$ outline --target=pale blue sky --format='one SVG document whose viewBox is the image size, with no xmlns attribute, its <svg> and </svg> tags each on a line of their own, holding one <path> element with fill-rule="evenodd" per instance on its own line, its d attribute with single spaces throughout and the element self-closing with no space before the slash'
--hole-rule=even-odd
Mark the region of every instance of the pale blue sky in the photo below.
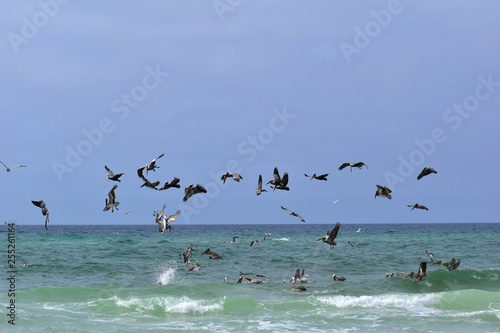
<svg viewBox="0 0 500 333">
<path fill-rule="evenodd" d="M 152 213 L 167 202 L 167 214 L 182 209 L 177 224 L 234 223 L 301 223 L 280 209 L 281 205 L 300 213 L 308 223 L 389 223 L 500 222 L 499 130 L 500 118 L 500 50 L 498 46 L 500 2 L 494 1 L 431 2 L 401 1 L 213 1 L 197 2 L 167 1 L 122 1 L 118 2 L 45 0 L 2 3 L 0 13 L 2 67 L 0 73 L 2 110 L 0 159 L 8 165 L 25 164 L 29 166 L 8 173 L 0 169 L 2 220 L 43 225 L 44 217 L 30 201 L 44 199 L 50 212 L 50 224 L 154 224 Z M 143 188 L 135 171 L 162 153 L 166 155 L 157 161 L 161 168 L 147 177 L 152 181 L 180 178 L 182 188 L 158 192 Z M 290 191 L 255 195 L 258 175 L 270 181 L 274 166 L 290 174 Z M 116 191 L 120 211 L 102 212 L 108 192 L 115 183 L 106 180 L 105 164 L 115 172 L 126 172 Z M 190 183 L 201 183 L 210 191 L 206 196 L 196 195 L 183 204 L 183 188 Z M 239 184 L 229 179 L 223 188 L 219 176 L 233 163 L 244 178 Z M 337 171 L 341 163 L 364 161 L 370 169 Z M 377 184 L 392 188 L 393 199 L 373 198 Z M 310 181 L 303 173 L 329 173 L 328 182 Z M 436 169 L 439 174 L 415 179 L 425 164 Z M 429 207 L 429 211 L 411 210 L 406 205 L 418 203 Z"/>
</svg>

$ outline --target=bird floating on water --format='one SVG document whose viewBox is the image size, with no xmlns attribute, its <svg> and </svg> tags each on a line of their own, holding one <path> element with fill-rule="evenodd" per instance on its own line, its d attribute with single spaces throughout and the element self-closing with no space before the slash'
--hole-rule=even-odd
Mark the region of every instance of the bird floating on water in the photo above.
<svg viewBox="0 0 500 333">
<path fill-rule="evenodd" d="M 419 266 L 419 270 L 417 274 L 416 274 L 413 272 L 410 273 L 403 278 L 405 278 L 409 277 L 417 281 L 422 281 L 426 280 L 424 278 L 426 275 L 427 262 L 421 262 Z"/>
<path fill-rule="evenodd" d="M 333 274 L 332 277 L 334 281 L 346 281 L 346 278 L 342 276 L 338 276 L 335 274 Z"/>
<path fill-rule="evenodd" d="M 338 170 L 342 170 L 349 165 L 351 173 L 352 173 L 352 168 L 355 167 L 359 168 L 360 169 L 364 166 L 368 169 L 367 165 L 365 163 L 361 162 L 354 163 L 348 162 L 344 163 L 338 168 Z"/>
<path fill-rule="evenodd" d="M 300 278 L 300 269 L 297 269 L 295 273 L 295 274 L 294 278 L 292 278 L 294 281 L 293 287 L 291 287 L 295 290 L 303 291 L 307 291 L 307 289 L 306 288 L 302 286 L 298 286 L 297 283 L 299 282 Z"/>
<path fill-rule="evenodd" d="M 255 190 L 257 195 L 259 195 L 263 192 L 267 192 L 267 190 L 266 189 L 262 189 L 262 175 L 259 175 L 258 182 L 258 188 Z"/>
<path fill-rule="evenodd" d="M 226 172 L 222 175 L 221 180 L 223 180 L 223 184 L 225 184 L 226 179 L 229 178 L 233 178 L 234 181 L 239 182 L 239 181 L 244 178 L 242 176 L 238 174 L 233 172 L 229 173 L 230 172 Z"/>
<path fill-rule="evenodd" d="M 302 222 L 306 222 L 299 214 L 282 206 L 281 207 L 282 209 L 291 213 L 289 214 L 296 217 Z"/>
<path fill-rule="evenodd" d="M 116 200 L 115 190 L 118 186 L 119 185 L 114 185 L 112 189 L 108 192 L 108 198 L 105 199 L 105 206 L 103 210 L 103 211 L 107 211 L 110 209 L 111 209 L 113 214 L 114 210 L 114 209 L 118 210 L 119 201 L 118 203 Z"/>
<path fill-rule="evenodd" d="M 43 216 L 46 216 L 45 223 L 45 228 L 48 230 L 47 224 L 49 223 L 49 212 L 44 201 L 45 200 L 35 201 L 31 200 L 33 204 L 41 209 Z"/>
<path fill-rule="evenodd" d="M 120 182 L 122 181 L 118 178 L 125 174 L 123 173 L 114 174 L 105 164 L 105 169 L 107 172 L 107 177 L 108 181 L 110 180 Z"/>
<path fill-rule="evenodd" d="M 375 194 L 374 199 L 378 196 L 383 197 L 385 197 L 389 199 L 392 199 L 392 195 L 390 194 L 392 191 L 386 187 L 385 186 L 375 185 L 377 186 L 377 190 Z"/>
<path fill-rule="evenodd" d="M 411 210 L 415 209 L 428 210 L 428 208 L 426 206 L 420 205 L 417 203 L 413 205 L 407 205 L 408 207 L 412 207 Z"/>
<path fill-rule="evenodd" d="M 425 176 L 426 176 L 432 173 L 436 173 L 437 175 L 437 171 L 435 169 L 424 166 L 424 167 L 421 172 L 417 177 L 417 180 L 419 180 Z"/>
<path fill-rule="evenodd" d="M 9 172 L 14 169 L 16 168 L 23 167 L 28 167 L 25 165 L 18 165 L 11 167 L 7 167 L 6 163 L 5 165 L 1 160 L 0 163 L 2 163 L 6 169 L 7 172 Z"/>
<path fill-rule="evenodd" d="M 314 179 L 319 180 L 327 181 L 327 176 L 330 174 L 324 174 L 318 175 L 315 173 L 312 174 L 314 175 L 310 176 L 306 174 L 304 174 L 305 176 L 310 178 L 310 180 Z"/>
<path fill-rule="evenodd" d="M 185 202 L 192 196 L 199 193 L 207 193 L 207 191 L 202 185 L 198 184 L 195 187 L 191 182 L 185 189 L 185 194 L 183 200 Z"/>
</svg>

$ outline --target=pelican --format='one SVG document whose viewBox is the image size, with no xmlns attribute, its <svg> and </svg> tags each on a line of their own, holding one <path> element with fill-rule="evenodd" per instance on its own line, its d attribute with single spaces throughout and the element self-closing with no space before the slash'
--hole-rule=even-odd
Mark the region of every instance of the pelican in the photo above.
<svg viewBox="0 0 500 333">
<path fill-rule="evenodd" d="M 274 185 L 273 190 L 277 189 L 289 191 L 289 187 L 287 186 L 289 178 L 288 173 L 284 171 L 283 177 L 284 178 L 280 177 L 277 167 L 275 167 L 273 172 L 273 176 L 274 178 L 267 183 L 266 182 L 266 186 L 268 184 Z"/>
<path fill-rule="evenodd" d="M 461 262 L 459 259 L 458 261 L 453 257 L 451 261 L 443 263 L 442 261 L 431 258 L 430 259 L 433 263 L 443 267 L 447 269 L 449 271 L 456 270 L 459 266 Z"/>
<path fill-rule="evenodd" d="M 185 190 L 185 194 L 183 200 L 185 202 L 192 196 L 199 193 L 207 193 L 207 191 L 202 185 L 198 184 L 195 187 L 192 183 L 186 187 Z"/>
<path fill-rule="evenodd" d="M 259 175 L 258 182 L 258 188 L 254 191 L 256 191 L 257 195 L 259 195 L 263 192 L 267 192 L 267 190 L 263 189 L 262 188 L 262 175 Z"/>
<path fill-rule="evenodd" d="M 425 176 L 426 176 L 432 173 L 436 173 L 437 175 L 437 171 L 435 169 L 424 166 L 423 170 L 421 172 L 417 177 L 417 180 L 419 180 Z"/>
<path fill-rule="evenodd" d="M 237 243 L 236 238 L 240 238 L 237 236 L 231 238 L 233 239 L 231 240 L 230 243 L 235 244 Z"/>
<path fill-rule="evenodd" d="M 159 231 L 163 233 L 168 228 L 171 236 L 171 228 L 170 223 L 175 222 L 178 216 L 181 212 L 180 210 L 176 210 L 178 211 L 174 214 L 167 217 L 167 215 L 163 215 L 162 218 L 159 228 Z"/>
<path fill-rule="evenodd" d="M 415 208 L 417 209 L 428 210 L 428 208 L 422 205 L 420 205 L 417 203 L 413 205 L 407 205 L 408 207 L 412 207 L 411 210 L 415 209 Z"/>
<path fill-rule="evenodd" d="M 254 244 L 257 245 L 261 245 L 259 241 L 256 239 L 254 240 L 252 240 L 250 244 L 250 247 L 254 245 Z"/>
<path fill-rule="evenodd" d="M 32 203 L 36 206 L 40 208 L 41 208 L 43 216 L 46 216 L 45 223 L 45 228 L 48 230 L 47 224 L 49 223 L 49 212 L 44 201 L 45 200 L 35 201 L 32 200 Z"/>
<path fill-rule="evenodd" d="M 265 283 L 261 280 L 256 278 L 250 278 L 246 277 L 244 278 L 250 282 L 247 283 L 251 283 L 260 284 Z"/>
<path fill-rule="evenodd" d="M 365 163 L 361 162 L 354 163 L 348 162 L 344 163 L 338 168 L 338 170 L 342 170 L 349 165 L 351 173 L 352 173 L 352 168 L 355 167 L 359 168 L 360 170 L 364 165 L 368 169 L 367 165 Z"/>
<path fill-rule="evenodd" d="M 282 209 L 291 213 L 289 214 L 296 217 L 298 217 L 301 222 L 306 222 L 300 215 L 295 212 L 288 209 L 282 206 L 281 207 Z"/>
<path fill-rule="evenodd" d="M 171 182 L 165 181 L 164 185 L 160 188 L 157 190 L 166 190 L 170 188 L 180 188 L 180 184 L 179 183 L 180 179 L 176 177 L 174 177 L 174 178 Z"/>
<path fill-rule="evenodd" d="M 146 174 L 148 174 L 148 171 L 155 171 L 156 168 L 158 168 L 160 167 L 156 165 L 156 160 L 164 156 L 163 152 L 160 156 L 152 160 L 150 164 L 146 164 L 145 169 L 146 167 Z"/>
<path fill-rule="evenodd" d="M 327 178 L 325 178 L 329 175 L 328 174 L 324 174 L 318 175 L 315 173 L 314 172 L 312 176 L 310 176 L 306 174 L 303 174 L 307 177 L 310 177 L 310 180 L 314 179 L 318 180 L 322 180 L 327 181 Z"/>
<path fill-rule="evenodd" d="M 377 186 L 377 190 L 375 194 L 374 199 L 378 196 L 383 197 L 385 197 L 389 199 L 392 199 L 392 195 L 390 194 L 392 191 L 386 187 L 378 185 L 375 186 Z"/>
<path fill-rule="evenodd" d="M 107 211 L 110 209 L 112 209 L 112 214 L 114 211 L 114 209 L 118 210 L 117 206 L 119 205 L 119 202 L 116 201 L 115 189 L 119 186 L 118 185 L 114 185 L 112 189 L 108 192 L 108 198 L 105 199 L 105 206 L 103 210 L 103 211 Z M 108 199 L 109 197 L 109 201 Z"/>
<path fill-rule="evenodd" d="M 294 280 L 293 289 L 296 290 L 302 291 L 306 291 L 306 288 L 302 286 L 297 286 L 297 284 L 300 279 L 300 269 L 297 269 L 295 273 L 294 279 L 293 277 L 292 279 Z"/>
<path fill-rule="evenodd" d="M 236 283 L 239 284 L 241 283 L 243 278 L 242 277 L 241 275 Z"/>
<path fill-rule="evenodd" d="M 338 276 L 335 274 L 334 273 L 332 277 L 334 281 L 345 281 L 346 279 L 346 278 L 342 276 Z"/>
<path fill-rule="evenodd" d="M 223 259 L 220 255 L 212 251 L 210 251 L 210 248 L 206 248 L 208 249 L 206 250 L 202 253 L 201 254 L 201 255 L 206 254 L 208 255 L 210 259 Z"/>
<path fill-rule="evenodd" d="M 188 271 L 188 272 L 193 271 L 197 271 L 202 270 L 202 266 L 200 265 L 198 261 L 196 261 L 193 267 L 189 268 Z"/>
<path fill-rule="evenodd" d="M 331 249 L 338 244 L 334 241 L 339 231 L 340 226 L 341 226 L 340 222 L 337 222 L 335 226 L 330 233 L 322 238 L 316 240 L 316 241 L 321 240 L 326 243 L 329 244 Z"/>
<path fill-rule="evenodd" d="M 425 251 L 425 255 L 430 257 L 434 257 L 432 256 L 434 255 L 426 250 Z"/>
<path fill-rule="evenodd" d="M 11 167 L 7 167 L 7 165 L 5 165 L 1 160 L 0 163 L 2 163 L 6 169 L 7 172 L 9 172 L 13 169 L 21 167 L 28 167 L 25 165 L 17 165 L 13 167 L 9 168 Z"/>
<path fill-rule="evenodd" d="M 148 180 L 147 180 L 143 174 L 143 170 L 147 167 L 142 167 L 137 170 L 138 176 L 145 182 L 139 187 L 143 187 L 145 186 L 152 189 L 157 190 L 159 189 L 155 188 L 160 184 L 160 181 L 155 181 L 157 182 L 152 183 Z"/>
<path fill-rule="evenodd" d="M 161 229 L 162 218 L 163 218 L 164 211 L 166 207 L 166 204 L 164 204 L 162 210 L 160 211 L 154 211 L 153 215 L 155 216 L 155 221 L 157 225 L 159 224 Z"/>
<path fill-rule="evenodd" d="M 122 181 L 119 178 L 125 173 L 114 174 L 105 164 L 105 169 L 107 172 L 107 177 L 108 181 L 110 180 L 120 182 Z"/>
<path fill-rule="evenodd" d="M 417 274 L 416 274 L 413 272 L 412 272 L 403 278 L 409 277 L 417 281 L 422 281 L 426 280 L 424 278 L 426 275 L 427 262 L 421 262 L 419 266 L 419 270 Z"/>
<path fill-rule="evenodd" d="M 271 234 L 269 233 L 265 233 L 263 241 L 264 240 L 265 242 L 266 237 L 271 236 Z"/>
<path fill-rule="evenodd" d="M 222 175 L 221 179 L 225 185 L 226 178 L 233 178 L 234 181 L 239 182 L 239 181 L 244 178 L 242 176 L 238 174 L 233 172 L 229 173 L 230 172 L 226 172 Z"/>
</svg>

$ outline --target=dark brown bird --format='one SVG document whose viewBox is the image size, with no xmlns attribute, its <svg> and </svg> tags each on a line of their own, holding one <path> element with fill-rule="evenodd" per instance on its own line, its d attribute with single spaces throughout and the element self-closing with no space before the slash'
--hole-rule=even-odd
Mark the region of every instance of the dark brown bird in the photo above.
<svg viewBox="0 0 500 333">
<path fill-rule="evenodd" d="M 306 222 L 300 215 L 295 212 L 288 209 L 282 206 L 281 207 L 282 209 L 291 213 L 289 214 L 296 217 L 298 217 L 301 222 Z"/>
<path fill-rule="evenodd" d="M 339 231 L 340 226 L 341 226 L 340 222 L 337 222 L 335 226 L 329 234 L 321 238 L 316 240 L 317 241 L 321 240 L 326 243 L 329 244 L 331 249 L 338 244 L 334 241 Z"/>
<path fill-rule="evenodd" d="M 267 192 L 267 190 L 266 189 L 262 189 L 262 175 L 259 175 L 258 182 L 258 188 L 254 191 L 256 191 L 257 195 L 259 195 L 263 192 Z"/>
<path fill-rule="evenodd" d="M 316 173 L 312 173 L 314 174 L 311 176 L 310 176 L 306 174 L 303 174 L 307 177 L 310 177 L 310 180 L 314 179 L 319 180 L 327 181 L 327 178 L 328 174 L 316 175 Z"/>
<path fill-rule="evenodd" d="M 287 186 L 289 179 L 288 173 L 284 171 L 283 177 L 280 177 L 277 167 L 275 167 L 273 173 L 273 180 L 271 180 L 265 185 L 269 184 L 273 185 L 273 193 L 275 189 L 277 189 L 289 191 L 289 187 Z"/>
<path fill-rule="evenodd" d="M 119 178 L 125 173 L 114 174 L 105 164 L 105 169 L 107 172 L 107 177 L 108 181 L 110 180 L 120 182 L 122 181 Z"/>
<path fill-rule="evenodd" d="M 338 168 L 338 170 L 342 170 L 349 165 L 351 173 L 352 173 L 352 168 L 355 167 L 359 168 L 360 170 L 364 165 L 368 169 L 367 165 L 365 163 L 361 162 L 354 163 L 348 162 L 344 163 Z"/>
<path fill-rule="evenodd" d="M 239 182 L 239 181 L 244 178 L 242 176 L 238 174 L 233 172 L 229 173 L 230 172 L 226 172 L 222 175 L 221 179 L 225 185 L 226 178 L 233 178 L 234 181 Z"/>
<path fill-rule="evenodd" d="M 459 259 L 458 261 L 453 257 L 451 261 L 443 263 L 441 260 L 438 260 L 431 258 L 430 259 L 433 263 L 443 267 L 450 271 L 454 270 L 458 268 L 461 262 Z"/>
<path fill-rule="evenodd" d="M 137 172 L 138 176 L 145 182 L 139 187 L 144 187 L 150 188 L 155 190 L 159 190 L 156 188 L 160 183 L 160 181 L 155 181 L 157 182 L 152 183 L 148 180 L 147 180 L 143 174 L 143 170 L 147 167 L 142 167 L 137 170 Z"/>
<path fill-rule="evenodd" d="M 297 269 L 295 273 L 294 280 L 293 289 L 296 290 L 300 291 L 304 291 L 308 290 L 306 288 L 302 286 L 298 286 L 297 284 L 301 278 L 300 269 Z"/>
<path fill-rule="evenodd" d="M 45 223 L 45 227 L 47 231 L 48 229 L 47 225 L 49 222 L 49 212 L 44 201 L 44 200 L 39 201 L 35 201 L 31 200 L 33 204 L 41 209 L 43 216 L 46 216 Z"/>
<path fill-rule="evenodd" d="M 375 185 L 377 186 L 377 190 L 375 194 L 374 199 L 378 196 L 383 197 L 385 197 L 389 199 L 392 199 L 392 195 L 390 194 L 392 191 L 386 187 L 385 186 Z"/>
<path fill-rule="evenodd" d="M 166 190 L 170 188 L 180 188 L 180 183 L 179 185 L 180 179 L 176 177 L 174 177 L 174 178 L 171 182 L 165 181 L 164 185 L 160 188 L 157 190 Z"/>
<path fill-rule="evenodd" d="M 437 171 L 435 171 L 435 169 L 424 166 L 423 170 L 421 172 L 417 177 L 417 180 L 419 180 L 425 176 L 426 176 L 432 173 L 436 173 L 437 175 Z"/>
<path fill-rule="evenodd" d="M 419 270 L 417 274 L 414 274 L 414 272 L 412 272 L 403 278 L 409 277 L 417 281 L 422 281 L 426 280 L 424 278 L 426 275 L 427 262 L 421 262 L 419 266 Z"/>
<path fill-rule="evenodd" d="M 338 276 L 335 274 L 334 273 L 332 277 L 334 281 L 346 281 L 346 278 L 342 276 Z"/>
<path fill-rule="evenodd" d="M 152 160 L 150 164 L 146 164 L 145 169 L 146 167 L 146 174 L 148 174 L 148 171 L 155 171 L 156 168 L 158 168 L 160 167 L 156 165 L 156 160 L 164 156 L 163 152 L 160 156 Z"/>
<path fill-rule="evenodd" d="M 195 187 L 191 182 L 185 189 L 185 194 L 183 200 L 185 202 L 192 196 L 199 193 L 207 193 L 207 191 L 202 185 L 198 184 Z"/>
<path fill-rule="evenodd" d="M 408 207 L 412 207 L 411 210 L 416 209 L 428 210 L 428 208 L 422 205 L 420 205 L 417 203 L 413 205 L 407 205 Z"/>
<path fill-rule="evenodd" d="M 108 198 L 105 199 L 105 207 L 103 210 L 103 211 L 107 211 L 110 209 L 112 209 L 112 214 L 114 211 L 114 209 L 118 210 L 117 206 L 119 205 L 119 202 L 116 201 L 115 189 L 119 186 L 118 185 L 114 185 L 112 189 L 108 192 Z M 108 199 L 109 197 L 109 201 Z"/>
</svg>

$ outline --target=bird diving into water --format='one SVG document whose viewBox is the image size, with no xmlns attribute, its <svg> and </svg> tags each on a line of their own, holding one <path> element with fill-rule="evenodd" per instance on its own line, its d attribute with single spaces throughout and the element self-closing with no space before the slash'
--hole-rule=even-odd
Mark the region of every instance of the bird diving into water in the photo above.
<svg viewBox="0 0 500 333">
<path fill-rule="evenodd" d="M 367 165 L 365 163 L 361 162 L 354 163 L 348 162 L 344 163 L 338 168 L 338 170 L 342 170 L 348 166 L 350 167 L 351 174 L 352 172 L 352 168 L 355 167 L 359 168 L 360 169 L 364 166 L 368 169 Z"/>
<path fill-rule="evenodd" d="M 185 194 L 183 200 L 185 202 L 192 196 L 199 193 L 207 193 L 207 191 L 202 185 L 198 184 L 195 187 L 191 182 L 185 189 Z"/>
<path fill-rule="evenodd" d="M 5 165 L 1 160 L 0 163 L 2 163 L 6 169 L 7 172 L 9 172 L 13 169 L 21 167 L 28 167 L 25 165 L 18 165 L 11 167 L 7 167 L 6 163 Z"/>
<path fill-rule="evenodd" d="M 428 210 L 428 208 L 422 205 L 420 205 L 417 203 L 413 205 L 407 205 L 408 207 L 412 207 L 411 210 L 415 209 Z"/>
<path fill-rule="evenodd" d="M 174 214 L 167 217 L 167 215 L 163 215 L 161 219 L 161 221 L 159 225 L 159 232 L 164 233 L 164 232 L 168 228 L 171 236 L 171 227 L 170 223 L 175 222 L 175 221 L 181 212 L 180 210 L 176 210 L 178 211 Z"/>
<path fill-rule="evenodd" d="M 122 181 L 119 178 L 125 173 L 114 174 L 105 164 L 105 169 L 107 172 L 107 177 L 108 181 L 110 180 L 120 182 Z"/>
<path fill-rule="evenodd" d="M 324 174 L 318 175 L 315 173 L 314 172 L 312 176 L 310 176 L 306 174 L 304 174 L 305 176 L 310 178 L 310 180 L 314 179 L 319 180 L 327 181 L 327 178 L 328 174 Z"/>
<path fill-rule="evenodd" d="M 289 214 L 296 217 L 298 217 L 301 222 L 306 222 L 300 215 L 295 212 L 288 209 L 282 206 L 281 207 L 282 209 L 291 213 Z"/>
<path fill-rule="evenodd" d="M 111 209 L 113 214 L 114 210 L 114 209 L 118 210 L 117 206 L 119 205 L 119 202 L 116 201 L 115 189 L 119 186 L 118 185 L 114 185 L 112 189 L 110 190 L 108 194 L 108 198 L 105 199 L 105 206 L 103 210 L 103 211 L 107 211 L 110 209 Z M 109 197 L 109 201 L 108 199 Z"/>
<path fill-rule="evenodd" d="M 229 178 L 233 178 L 234 181 L 239 182 L 239 181 L 244 178 L 242 176 L 238 174 L 233 172 L 229 173 L 230 172 L 226 172 L 222 175 L 221 180 L 223 180 L 223 184 L 225 184 L 226 179 Z"/>
<path fill-rule="evenodd" d="M 458 261 L 453 257 L 451 261 L 443 263 L 441 260 L 438 260 L 434 259 L 431 257 L 430 259 L 433 263 L 445 268 L 449 271 L 456 270 L 459 266 L 461 262 L 459 259 Z"/>
<path fill-rule="evenodd" d="M 43 216 L 46 216 L 45 223 L 45 227 L 47 231 L 48 229 L 47 225 L 49 222 L 49 212 L 44 201 L 45 200 L 35 201 L 31 200 L 33 204 L 41 209 Z"/>
<path fill-rule="evenodd" d="M 437 175 L 437 171 L 435 169 L 424 166 L 423 170 L 421 172 L 417 177 L 417 180 L 419 180 L 425 176 L 426 176 L 432 173 L 436 173 Z"/>
<path fill-rule="evenodd" d="M 385 186 L 375 185 L 377 186 L 377 190 L 375 194 L 374 199 L 374 201 L 377 196 L 384 197 L 385 197 L 389 199 L 392 199 L 392 195 L 390 194 L 392 191 L 386 187 Z"/>
</svg>

